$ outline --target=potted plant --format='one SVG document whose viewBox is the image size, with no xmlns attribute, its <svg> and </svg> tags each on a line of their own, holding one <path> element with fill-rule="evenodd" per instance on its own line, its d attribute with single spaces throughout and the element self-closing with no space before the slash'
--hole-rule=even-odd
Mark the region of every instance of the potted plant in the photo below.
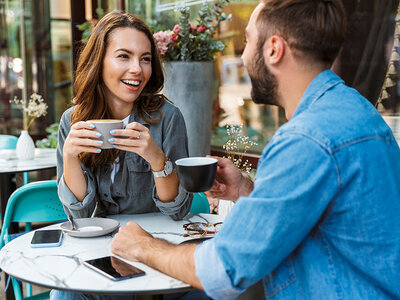
<svg viewBox="0 0 400 300">
<path fill-rule="evenodd" d="M 163 93 L 179 107 L 185 119 L 189 138 L 189 156 L 203 156 L 210 153 L 211 128 L 212 124 L 212 110 L 215 87 L 215 78 L 214 55 L 225 48 L 224 44 L 216 38 L 218 26 L 221 21 L 230 20 L 231 16 L 222 12 L 222 7 L 227 4 L 230 0 L 220 0 L 210 7 L 206 4 L 202 5 L 196 24 L 190 23 L 190 10 L 187 6 L 180 8 L 180 23 L 175 25 L 172 30 L 158 31 L 154 35 L 157 45 L 164 62 L 165 76 L 165 81 Z"/>
</svg>

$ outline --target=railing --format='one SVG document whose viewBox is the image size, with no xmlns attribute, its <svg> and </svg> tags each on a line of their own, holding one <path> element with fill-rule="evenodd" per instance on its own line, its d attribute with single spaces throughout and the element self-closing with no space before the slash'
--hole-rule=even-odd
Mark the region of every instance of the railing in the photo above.
<svg viewBox="0 0 400 300">
<path fill-rule="evenodd" d="M 158 12 L 166 11 L 176 9 L 180 7 L 189 6 L 206 3 L 207 2 L 213 2 L 216 0 L 182 0 L 176 1 L 169 3 L 160 4 L 160 0 L 157 0 L 156 3 L 155 7 L 155 11 Z"/>
</svg>

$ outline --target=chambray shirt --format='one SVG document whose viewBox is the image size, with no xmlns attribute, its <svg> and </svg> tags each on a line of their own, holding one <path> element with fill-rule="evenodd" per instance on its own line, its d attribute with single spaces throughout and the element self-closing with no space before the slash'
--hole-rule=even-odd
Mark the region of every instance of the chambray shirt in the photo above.
<svg viewBox="0 0 400 300">
<path fill-rule="evenodd" d="M 291 120 L 282 126 L 264 149 L 259 163 L 253 192 L 247 197 L 241 197 L 227 217 L 221 230 L 215 238 L 200 245 L 195 252 L 196 273 L 208 295 L 216 299 L 231 299 L 262 278 L 268 299 L 400 299 L 400 151 L 391 131 L 372 105 L 355 90 L 348 87 L 329 69 L 318 75 L 307 88 Z"/>
<path fill-rule="evenodd" d="M 65 183 L 63 175 L 63 146 L 70 130 L 73 107 L 64 112 L 60 122 L 57 155 L 57 169 L 58 193 L 67 214 L 71 214 L 75 217 L 87 217 L 91 216 L 97 204 L 95 216 L 101 216 L 117 214 L 130 214 L 156 212 L 160 211 L 174 219 L 182 219 L 189 211 L 193 196 L 179 185 L 179 193 L 174 201 L 165 203 L 159 200 L 156 190 L 150 164 L 144 158 L 133 152 L 120 151 L 119 160 L 119 169 L 115 176 L 113 184 L 111 181 L 112 163 L 91 169 L 81 165 L 87 185 L 87 193 L 82 202 L 78 201 L 74 195 Z M 155 142 L 172 162 L 175 170 L 175 160 L 188 156 L 188 141 L 184 119 L 178 108 L 166 101 L 161 108 L 162 116 L 159 121 L 151 123 L 146 122 L 132 112 L 129 119 L 129 123 L 136 121 L 148 127 L 151 135 Z"/>
</svg>

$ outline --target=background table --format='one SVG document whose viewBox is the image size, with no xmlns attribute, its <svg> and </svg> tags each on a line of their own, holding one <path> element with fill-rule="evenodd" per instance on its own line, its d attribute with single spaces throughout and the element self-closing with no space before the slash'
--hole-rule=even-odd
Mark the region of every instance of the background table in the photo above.
<svg viewBox="0 0 400 300">
<path fill-rule="evenodd" d="M 185 291 L 191 289 L 189 285 L 155 270 L 141 263 L 130 263 L 146 272 L 145 276 L 118 281 L 113 281 L 83 265 L 81 261 L 110 255 L 110 246 L 113 234 L 92 238 L 76 238 L 65 234 L 61 247 L 51 248 L 30 248 L 30 242 L 34 232 L 30 232 L 8 243 L 0 252 L 0 268 L 10 275 L 23 281 L 51 288 L 77 292 L 100 294 L 155 294 Z M 129 221 L 134 221 L 156 237 L 162 238 L 176 244 L 193 238 L 182 236 L 186 233 L 181 226 L 186 223 L 199 221 L 204 222 L 204 218 L 213 223 L 222 221 L 222 217 L 218 215 L 204 214 L 190 214 L 181 221 L 174 221 L 169 217 L 159 213 L 151 213 L 136 215 L 117 215 L 109 217 L 119 221 L 122 226 Z M 60 228 L 58 224 L 47 227 L 50 228 Z"/>
<path fill-rule="evenodd" d="M 0 198 L 1 216 L 1 220 L 3 220 L 7 202 L 9 197 L 15 189 L 15 185 L 12 181 L 12 176 L 18 173 L 42 170 L 51 168 L 55 168 L 57 164 L 56 157 L 56 149 L 35 149 L 35 157 L 31 160 L 19 160 L 16 156 L 16 150 L 14 149 L 12 150 L 0 150 Z"/>
</svg>

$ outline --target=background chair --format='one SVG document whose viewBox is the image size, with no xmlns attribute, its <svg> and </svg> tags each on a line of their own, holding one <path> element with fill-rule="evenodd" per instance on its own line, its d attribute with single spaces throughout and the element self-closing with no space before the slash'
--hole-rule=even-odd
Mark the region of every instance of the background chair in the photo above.
<svg viewBox="0 0 400 300">
<path fill-rule="evenodd" d="M 203 193 L 194 193 L 193 195 L 193 199 L 191 207 L 189 212 L 192 213 L 210 213 L 210 208 L 208 200 L 205 194 Z"/>
<path fill-rule="evenodd" d="M 0 150 L 7 149 L 16 149 L 16 147 L 18 139 L 16 136 L 8 135 L 0 135 Z M 29 181 L 29 174 L 28 172 L 24 172 L 23 175 L 23 184 L 27 184 Z"/>
<path fill-rule="evenodd" d="M 0 249 L 13 238 L 9 233 L 9 229 L 11 222 L 15 222 L 26 223 L 26 231 L 30 230 L 30 224 L 33 222 L 50 222 L 66 220 L 67 218 L 60 200 L 57 193 L 57 185 L 56 180 L 48 180 L 29 183 L 17 189 L 9 198 L 6 208 L 5 215 L 0 237 Z M 27 298 L 23 299 L 44 299 L 49 298 L 49 292 L 45 292 L 34 296 L 32 296 L 31 284 L 27 284 Z M 11 277 L 15 295 L 15 299 L 22 299 L 22 294 L 20 286 L 17 280 Z"/>
</svg>

